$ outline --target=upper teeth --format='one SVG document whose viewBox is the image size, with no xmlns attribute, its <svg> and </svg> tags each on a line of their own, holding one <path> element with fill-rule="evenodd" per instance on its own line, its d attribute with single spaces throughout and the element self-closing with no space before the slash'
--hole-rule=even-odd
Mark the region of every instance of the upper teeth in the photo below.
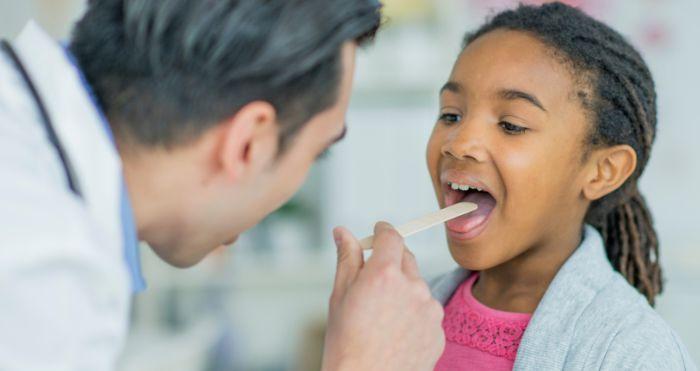
<svg viewBox="0 0 700 371">
<path fill-rule="evenodd" d="M 469 191 L 470 189 L 479 191 L 480 193 L 482 190 L 482 189 L 477 187 L 473 187 L 468 185 L 464 185 L 455 183 L 448 182 L 448 185 L 454 190 Z"/>
</svg>

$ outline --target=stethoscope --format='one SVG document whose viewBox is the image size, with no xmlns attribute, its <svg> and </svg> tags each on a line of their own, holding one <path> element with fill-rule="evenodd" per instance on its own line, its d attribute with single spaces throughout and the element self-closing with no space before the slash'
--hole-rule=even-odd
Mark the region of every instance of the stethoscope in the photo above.
<svg viewBox="0 0 700 371">
<path fill-rule="evenodd" d="M 63 166 L 70 190 L 79 198 L 83 198 L 82 194 L 73 169 L 64 149 L 59 141 L 55 131 L 54 126 L 43 101 L 39 95 L 37 90 L 19 57 L 7 40 L 0 40 L 1 46 L 13 62 L 16 68 L 24 80 L 35 102 L 41 116 L 41 120 L 50 142 L 55 149 Z"/>
</svg>

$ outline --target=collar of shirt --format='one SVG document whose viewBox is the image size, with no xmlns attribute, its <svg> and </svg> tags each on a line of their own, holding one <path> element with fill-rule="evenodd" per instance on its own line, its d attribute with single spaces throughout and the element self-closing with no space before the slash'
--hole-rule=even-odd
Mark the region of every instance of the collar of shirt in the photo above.
<svg viewBox="0 0 700 371">
<path fill-rule="evenodd" d="M 137 236 L 136 227 L 132 207 L 123 175 L 121 181 L 121 200 L 120 213 L 122 224 L 122 231 L 124 243 L 124 256 L 131 279 L 132 292 L 137 293 L 142 291 L 147 287 L 142 274 L 140 261 L 139 248 L 139 242 Z M 64 46 L 67 57 L 75 69 L 96 110 L 99 114 L 104 130 L 114 145 L 114 136 L 103 112 L 97 101 L 93 91 L 79 67 L 74 57 L 68 48 Z"/>
</svg>

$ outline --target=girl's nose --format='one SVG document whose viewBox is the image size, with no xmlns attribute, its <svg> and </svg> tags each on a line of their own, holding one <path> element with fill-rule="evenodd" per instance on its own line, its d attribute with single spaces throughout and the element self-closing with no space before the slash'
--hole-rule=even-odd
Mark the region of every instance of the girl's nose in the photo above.
<svg viewBox="0 0 700 371">
<path fill-rule="evenodd" d="M 477 123 L 464 122 L 455 128 L 448 135 L 441 149 L 442 155 L 452 157 L 459 160 L 464 160 L 471 159 L 480 163 L 486 161 L 488 154 L 485 133 L 479 129 Z"/>
</svg>

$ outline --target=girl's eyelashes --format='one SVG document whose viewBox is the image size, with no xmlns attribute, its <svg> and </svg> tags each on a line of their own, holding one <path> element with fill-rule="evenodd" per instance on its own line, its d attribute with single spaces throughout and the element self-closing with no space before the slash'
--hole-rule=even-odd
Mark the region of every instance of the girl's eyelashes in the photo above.
<svg viewBox="0 0 700 371">
<path fill-rule="evenodd" d="M 450 113 L 441 113 L 439 117 L 439 121 L 447 125 L 450 125 L 455 124 L 460 122 L 462 118 L 460 114 Z"/>
<path fill-rule="evenodd" d="M 530 129 L 525 127 L 517 125 L 507 121 L 502 120 L 497 124 L 501 129 L 505 133 L 509 135 L 517 135 L 521 134 L 525 132 Z M 439 118 L 439 122 L 449 126 L 454 125 L 460 123 L 462 119 L 462 115 L 457 113 L 452 113 L 446 112 L 440 114 Z"/>
<path fill-rule="evenodd" d="M 506 134 L 511 135 L 518 135 L 523 133 L 527 131 L 529 129 L 528 128 L 513 124 L 509 122 L 506 121 L 502 121 L 498 124 Z"/>
</svg>

